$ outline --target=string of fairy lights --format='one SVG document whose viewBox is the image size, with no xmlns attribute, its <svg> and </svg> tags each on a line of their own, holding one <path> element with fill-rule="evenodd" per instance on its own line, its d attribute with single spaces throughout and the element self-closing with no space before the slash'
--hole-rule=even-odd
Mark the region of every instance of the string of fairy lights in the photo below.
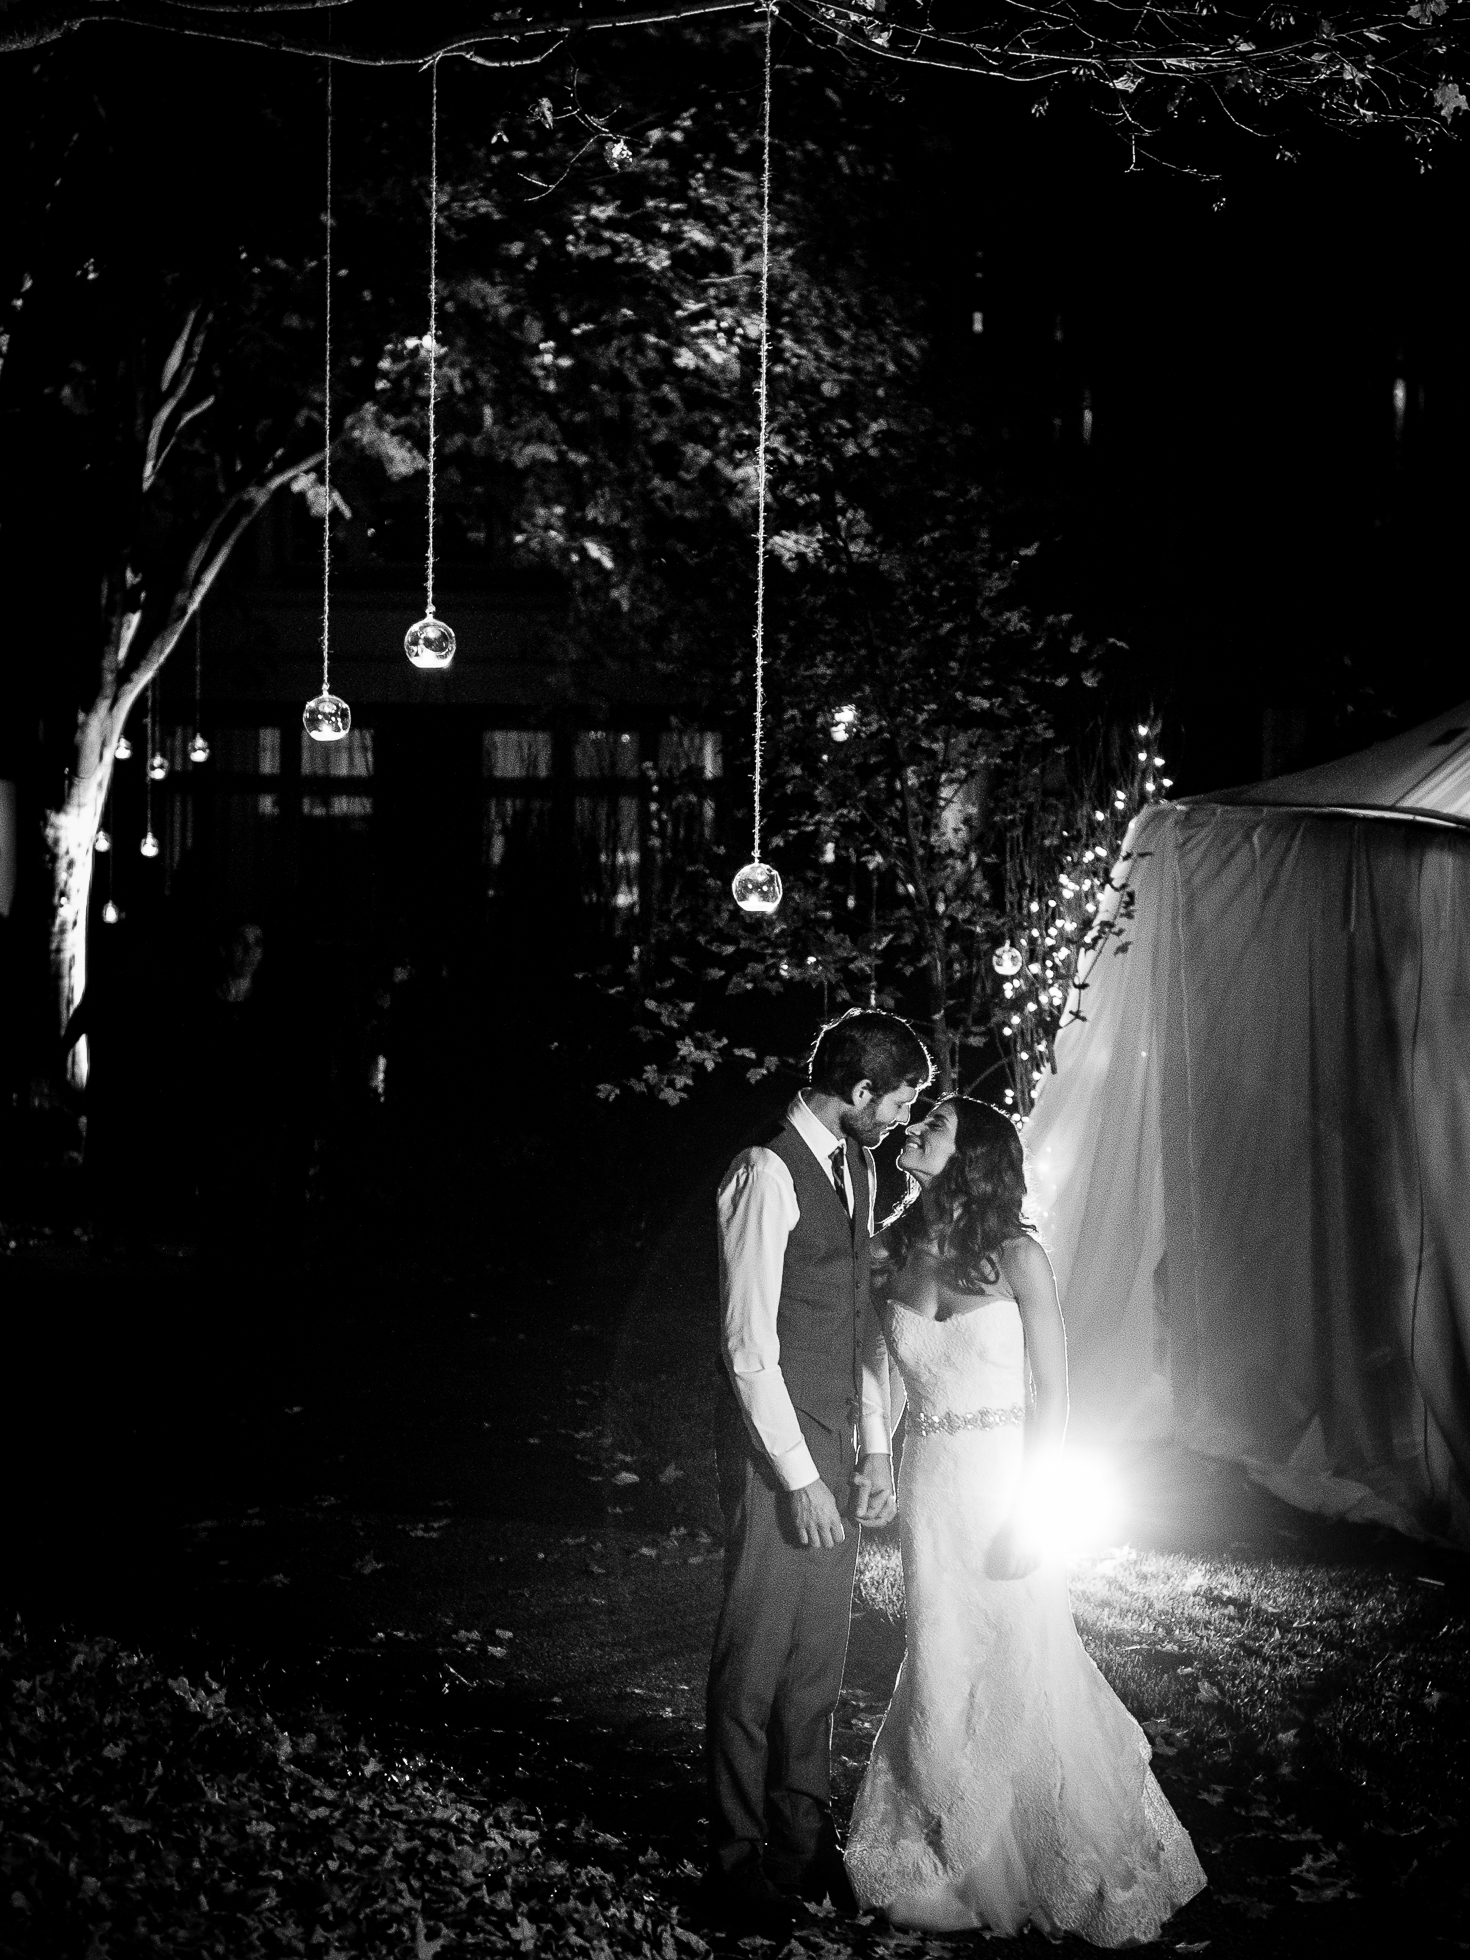
<svg viewBox="0 0 1470 1960">
<path fill-rule="evenodd" d="M 1105 805 L 1086 812 L 1078 835 L 1070 839 L 1047 883 L 1028 881 L 1020 897 L 1020 914 L 992 955 L 992 965 L 1000 980 L 999 1029 L 1011 1058 L 1013 1086 L 1003 1091 L 1006 1103 L 1026 1108 L 1049 1067 L 1056 1033 L 1079 1008 L 1073 993 L 1081 969 L 1109 930 L 1105 902 L 1109 889 L 1118 890 L 1114 874 L 1128 824 L 1138 808 L 1173 786 L 1158 748 L 1160 723 L 1154 719 L 1136 724 L 1137 748 L 1125 780 L 1118 783 Z"/>
</svg>

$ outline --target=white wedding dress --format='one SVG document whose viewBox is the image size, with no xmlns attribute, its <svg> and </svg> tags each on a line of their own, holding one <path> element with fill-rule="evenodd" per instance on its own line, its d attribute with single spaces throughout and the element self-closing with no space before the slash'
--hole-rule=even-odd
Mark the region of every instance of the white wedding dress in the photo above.
<svg viewBox="0 0 1470 1960">
<path fill-rule="evenodd" d="M 984 1928 L 1010 1935 L 1029 1925 L 1111 1947 L 1150 1941 L 1168 1917 L 1207 1883 L 1191 1843 L 1149 1769 L 1149 1743 L 1084 1650 L 1073 1625 L 1064 1569 L 1049 1562 L 1019 1581 L 989 1577 L 986 1557 L 1012 1506 L 1021 1472 L 1026 1370 L 1022 1324 L 1015 1301 L 996 1295 L 977 1308 L 936 1321 L 895 1305 L 888 1310 L 888 1342 L 911 1410 L 901 1473 L 900 1520 L 907 1621 L 907 1653 L 853 1811 L 845 1860 L 858 1900 L 897 1925 L 939 1931 Z M 985 1426 L 959 1426 L 982 1410 Z"/>
</svg>

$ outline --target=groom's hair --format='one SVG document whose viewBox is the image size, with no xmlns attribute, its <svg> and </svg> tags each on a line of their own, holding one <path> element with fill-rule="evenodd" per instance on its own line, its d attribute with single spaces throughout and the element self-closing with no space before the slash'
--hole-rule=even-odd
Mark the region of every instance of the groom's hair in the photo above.
<svg viewBox="0 0 1470 1960">
<path fill-rule="evenodd" d="M 849 1100 L 856 1084 L 866 1078 L 879 1098 L 908 1082 L 921 1087 L 930 1080 L 934 1067 L 928 1051 L 911 1026 L 900 1017 L 880 1010 L 855 1008 L 821 1028 L 808 1063 L 811 1088 Z"/>
</svg>

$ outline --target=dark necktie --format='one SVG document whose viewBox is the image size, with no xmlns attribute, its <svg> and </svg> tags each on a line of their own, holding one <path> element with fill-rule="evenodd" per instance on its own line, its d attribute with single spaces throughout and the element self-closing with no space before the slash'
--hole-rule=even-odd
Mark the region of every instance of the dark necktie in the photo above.
<svg viewBox="0 0 1470 1960">
<path fill-rule="evenodd" d="M 831 1169 L 836 1193 L 850 1222 L 851 1214 L 848 1202 L 844 1172 L 845 1147 L 839 1144 L 831 1153 Z"/>
</svg>

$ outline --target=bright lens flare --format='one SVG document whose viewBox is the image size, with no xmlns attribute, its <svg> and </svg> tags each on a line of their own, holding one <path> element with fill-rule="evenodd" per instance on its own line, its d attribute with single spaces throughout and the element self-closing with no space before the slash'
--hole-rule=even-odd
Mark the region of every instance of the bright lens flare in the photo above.
<svg viewBox="0 0 1470 1960">
<path fill-rule="evenodd" d="M 1019 1514 L 1023 1531 L 1046 1560 L 1064 1559 L 1097 1552 L 1118 1542 L 1123 1532 L 1124 1501 L 1116 1471 L 1106 1455 L 1069 1446 L 1047 1476 L 1035 1483 Z"/>
</svg>

